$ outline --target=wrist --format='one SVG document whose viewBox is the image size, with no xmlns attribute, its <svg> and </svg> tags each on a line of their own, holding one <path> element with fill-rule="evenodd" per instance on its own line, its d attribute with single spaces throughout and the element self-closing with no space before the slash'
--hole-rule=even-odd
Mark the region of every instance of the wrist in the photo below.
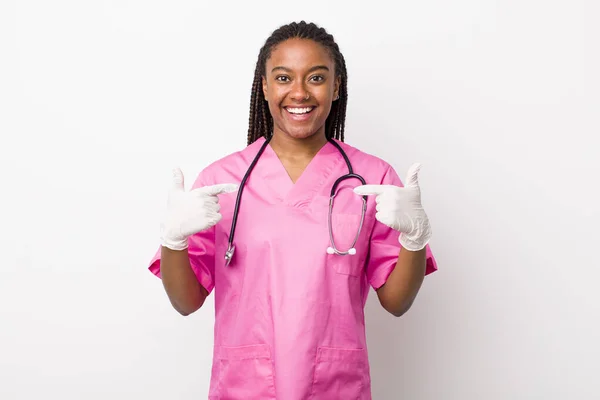
<svg viewBox="0 0 600 400">
<path fill-rule="evenodd" d="M 171 250 L 178 251 L 186 250 L 188 247 L 188 243 L 187 238 L 179 240 L 175 240 L 166 238 L 162 238 L 161 243 L 162 246 Z"/>
<path fill-rule="evenodd" d="M 409 233 L 401 232 L 399 237 L 399 241 L 402 247 L 410 251 L 419 251 L 425 248 L 429 242 L 432 235 L 431 228 L 427 222 L 422 224 L 416 224 L 414 229 Z"/>
<path fill-rule="evenodd" d="M 426 246 L 427 245 L 427 241 L 420 239 L 422 240 L 416 240 L 409 238 L 406 234 L 402 233 L 401 232 L 399 239 L 399 241 L 403 249 L 405 249 L 409 251 L 416 252 L 423 250 Z"/>
</svg>

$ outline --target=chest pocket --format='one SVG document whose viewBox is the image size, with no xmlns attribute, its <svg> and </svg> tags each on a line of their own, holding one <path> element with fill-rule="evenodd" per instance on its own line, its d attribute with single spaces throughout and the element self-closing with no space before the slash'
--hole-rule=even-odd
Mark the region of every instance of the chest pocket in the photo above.
<svg viewBox="0 0 600 400">
<path fill-rule="evenodd" d="M 341 252 L 346 252 L 352 247 L 356 250 L 355 254 L 342 255 L 338 254 L 326 254 L 326 264 L 336 272 L 344 275 L 359 276 L 363 273 L 363 269 L 368 255 L 370 231 L 372 224 L 371 217 L 366 213 L 361 227 L 361 212 L 362 202 L 358 196 L 353 203 L 349 204 L 336 201 L 335 200 L 331 218 L 331 235 L 328 228 L 329 207 L 329 197 L 325 196 L 318 196 L 313 203 L 314 212 L 321 220 L 326 233 L 327 245 L 333 247 L 331 242 L 332 238 L 336 249 Z M 357 237 L 360 228 L 360 233 Z"/>
<path fill-rule="evenodd" d="M 331 266 L 337 273 L 346 275 L 359 276 L 362 274 L 368 251 L 368 241 L 366 233 L 367 223 L 366 215 L 361 228 L 361 214 L 333 214 L 331 223 L 333 239 L 336 249 L 341 252 L 347 252 L 352 246 L 357 253 L 344 255 L 336 254 L 327 254 L 327 265 Z M 356 239 L 356 244 L 352 244 Z M 360 228 L 360 233 L 357 237 Z"/>
</svg>

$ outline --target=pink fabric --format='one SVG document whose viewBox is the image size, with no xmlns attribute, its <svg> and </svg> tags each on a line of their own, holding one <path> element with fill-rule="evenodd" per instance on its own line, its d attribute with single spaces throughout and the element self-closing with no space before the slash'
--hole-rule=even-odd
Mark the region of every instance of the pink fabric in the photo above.
<svg viewBox="0 0 600 400">
<path fill-rule="evenodd" d="M 357 255 L 330 255 L 325 251 L 330 244 L 327 221 L 331 186 L 338 177 L 348 172 L 344 159 L 332 144 L 326 143 L 294 185 L 272 148 L 268 145 L 247 181 L 243 192 L 235 236 L 235 255 L 229 267 L 223 265 L 237 192 L 220 196 L 222 219 L 215 227 L 190 237 L 189 250 L 191 265 L 200 282 L 215 298 L 214 354 L 209 399 L 278 399 L 282 400 L 309 399 L 371 399 L 371 386 L 363 311 L 370 287 L 379 288 L 393 270 L 400 251 L 397 232 L 376 221 L 374 197 L 369 197 L 366 218 L 356 247 Z M 360 222 L 361 198 L 350 190 L 361 183 L 356 179 L 343 184 L 334 201 L 332 224 L 336 246 L 345 251 L 352 242 Z M 253 144 L 210 165 L 197 178 L 194 187 L 223 183 L 239 183 L 265 139 L 261 138 Z M 390 165 L 376 157 L 364 153 L 344 143 L 338 142 L 348 155 L 355 172 L 363 176 L 369 184 L 403 184 Z M 160 248 L 150 263 L 150 271 L 160 277 Z M 427 274 L 438 269 L 429 245 L 427 251 Z"/>
</svg>

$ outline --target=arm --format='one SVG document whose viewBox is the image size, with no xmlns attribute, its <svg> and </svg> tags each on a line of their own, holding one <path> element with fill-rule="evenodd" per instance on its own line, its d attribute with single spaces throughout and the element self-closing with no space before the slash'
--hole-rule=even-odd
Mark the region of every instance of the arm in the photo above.
<svg viewBox="0 0 600 400">
<path fill-rule="evenodd" d="M 424 279 L 426 266 L 426 248 L 416 251 L 411 251 L 404 249 L 401 250 L 395 267 L 388 278 L 385 284 L 378 289 L 377 293 L 380 303 L 386 311 L 397 317 L 401 316 L 409 310 L 413 303 Z"/>
<path fill-rule="evenodd" d="M 217 195 L 237 191 L 237 184 L 220 184 L 208 186 L 202 186 L 199 177 L 191 191 L 185 191 L 183 172 L 176 167 L 173 171 L 173 179 L 169 194 L 166 213 L 161 224 L 161 228 L 160 271 L 164 287 L 171 303 L 178 312 L 185 316 L 197 311 L 202 305 L 212 287 L 211 271 L 210 262 L 200 262 L 196 272 L 190 263 L 190 253 L 195 260 L 203 257 L 205 261 L 211 260 L 211 254 L 214 250 L 214 233 L 211 229 L 222 217 L 219 211 L 218 199 Z M 194 250 L 188 251 L 188 246 L 193 246 Z M 202 236 L 193 240 L 194 235 Z"/>
<path fill-rule="evenodd" d="M 376 289 L 380 303 L 391 314 L 398 317 L 406 313 L 414 301 L 421 286 L 427 271 L 427 245 L 432 234 L 429 220 L 421 204 L 421 197 L 418 179 L 419 164 L 413 164 L 407 173 L 406 186 L 402 187 L 402 183 L 393 170 L 389 170 L 381 185 L 364 185 L 353 189 L 358 195 L 376 195 L 376 219 L 384 225 L 401 233 L 397 238 L 400 245 L 400 251 L 395 265 L 384 282 L 377 282 L 380 286 Z M 375 256 L 375 271 L 381 266 L 386 270 L 392 267 L 391 263 L 395 258 L 395 253 L 391 253 L 388 249 L 396 249 L 395 245 L 385 245 L 387 233 L 379 231 L 375 242 L 380 250 L 373 254 L 386 254 L 384 263 Z"/>
<path fill-rule="evenodd" d="M 172 250 L 163 246 L 161 249 L 161 272 L 163 285 L 171 303 L 176 310 L 181 314 L 186 316 L 198 310 L 203 304 L 209 292 L 200 284 L 191 267 L 187 249 L 181 250 Z"/>
</svg>

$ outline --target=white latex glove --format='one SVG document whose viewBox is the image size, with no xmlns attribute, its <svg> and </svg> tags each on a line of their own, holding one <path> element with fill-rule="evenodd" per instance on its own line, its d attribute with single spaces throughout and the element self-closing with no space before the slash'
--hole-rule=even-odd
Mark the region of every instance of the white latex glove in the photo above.
<svg viewBox="0 0 600 400">
<path fill-rule="evenodd" d="M 218 223 L 222 217 L 220 213 L 220 207 L 218 203 L 218 194 L 234 192 L 238 189 L 238 184 L 222 184 L 197 188 L 187 192 L 184 189 L 184 181 L 183 172 L 178 168 L 174 168 L 172 185 L 169 191 L 166 213 L 161 224 L 161 242 L 163 246 L 175 250 L 185 250 L 188 246 L 187 238 L 196 233 L 208 229 Z"/>
<path fill-rule="evenodd" d="M 359 195 L 376 195 L 376 219 L 382 223 L 397 231 L 401 232 L 399 239 L 401 245 L 408 250 L 415 251 L 423 249 L 428 243 L 432 234 L 429 220 L 421 204 L 421 194 L 418 182 L 418 173 L 420 169 L 420 164 L 416 163 L 410 167 L 403 187 L 392 185 L 363 185 L 355 188 L 354 192 Z"/>
</svg>

